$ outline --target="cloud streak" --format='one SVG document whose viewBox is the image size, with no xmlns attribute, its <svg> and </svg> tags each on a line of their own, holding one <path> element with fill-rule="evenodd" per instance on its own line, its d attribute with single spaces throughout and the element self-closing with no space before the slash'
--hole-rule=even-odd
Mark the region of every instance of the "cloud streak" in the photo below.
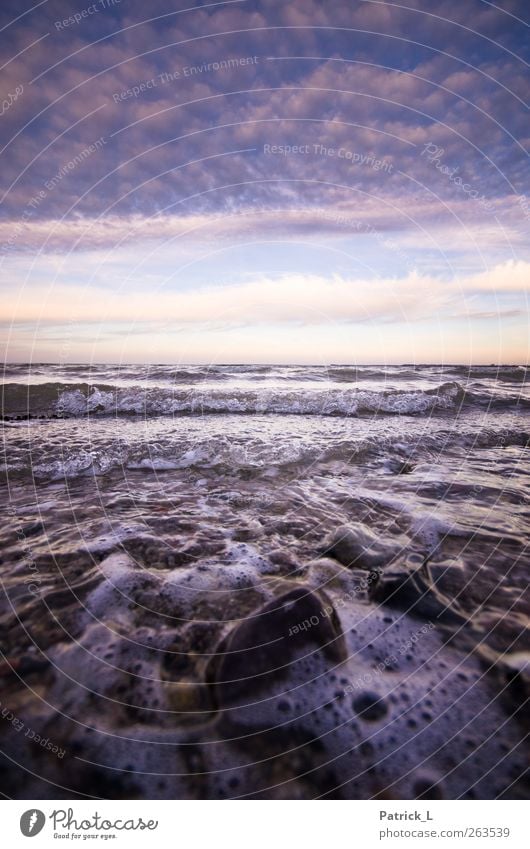
<svg viewBox="0 0 530 849">
<path fill-rule="evenodd" d="M 57 285 L 50 289 L 29 286 L 23 296 L 5 297 L 0 310 L 0 321 L 6 322 L 66 324 L 73 321 L 77 323 L 137 323 L 212 324 L 216 326 L 278 324 L 322 325 L 335 323 L 390 322 L 408 322 L 433 318 L 471 318 L 476 312 L 474 296 L 481 293 L 493 293 L 499 296 L 527 291 L 530 263 L 506 263 L 480 274 L 448 281 L 413 273 L 402 279 L 344 279 L 336 275 L 331 278 L 305 274 L 292 274 L 260 278 L 244 283 L 214 287 L 207 285 L 188 291 L 173 291 L 162 288 L 149 292 L 131 292 L 127 287 L 108 290 L 93 286 L 77 287 Z M 504 312 L 501 308 L 495 312 L 479 312 L 480 317 L 499 317 Z M 517 316 L 525 312 L 523 308 L 506 313 Z"/>
</svg>

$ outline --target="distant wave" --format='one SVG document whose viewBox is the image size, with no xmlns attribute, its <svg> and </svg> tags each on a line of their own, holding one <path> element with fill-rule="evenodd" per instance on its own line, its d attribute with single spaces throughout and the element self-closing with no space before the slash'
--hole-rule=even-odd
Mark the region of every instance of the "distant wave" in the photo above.
<svg viewBox="0 0 530 849">
<path fill-rule="evenodd" d="M 234 380 L 265 381 L 270 379 L 286 383 L 304 381 L 347 383 L 356 383 L 366 381 L 388 382 L 421 380 L 427 377 L 433 380 L 458 380 L 463 381 L 484 380 L 505 383 L 523 384 L 528 382 L 528 367 L 521 365 L 497 365 L 483 366 L 428 364 L 390 366 L 366 365 L 362 366 L 337 364 L 325 365 L 257 365 L 220 364 L 216 365 L 179 365 L 157 364 L 148 365 L 60 364 L 5 364 L 1 375 L 5 382 L 22 378 L 29 383 L 47 377 L 52 381 L 83 381 L 90 384 L 138 381 L 144 383 L 160 382 L 173 385 L 195 385 L 202 382 L 213 383 Z"/>
</svg>

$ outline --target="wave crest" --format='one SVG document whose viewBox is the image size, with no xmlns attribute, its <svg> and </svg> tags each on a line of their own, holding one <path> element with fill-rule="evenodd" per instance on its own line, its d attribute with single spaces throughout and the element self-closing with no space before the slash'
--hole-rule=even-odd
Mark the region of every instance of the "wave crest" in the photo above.
<svg viewBox="0 0 530 849">
<path fill-rule="evenodd" d="M 144 417 L 219 414 L 258 414 L 332 416 L 346 417 L 367 414 L 407 415 L 428 413 L 438 410 L 455 410 L 469 399 L 459 382 L 447 382 L 433 389 L 425 390 L 365 390 L 356 388 L 340 389 L 263 389 L 257 390 L 239 389 L 168 389 L 153 387 L 120 387 L 102 384 L 79 384 L 49 383 L 37 385 L 5 384 L 2 393 L 2 414 L 4 418 L 17 417 L 66 417 L 131 415 Z"/>
</svg>

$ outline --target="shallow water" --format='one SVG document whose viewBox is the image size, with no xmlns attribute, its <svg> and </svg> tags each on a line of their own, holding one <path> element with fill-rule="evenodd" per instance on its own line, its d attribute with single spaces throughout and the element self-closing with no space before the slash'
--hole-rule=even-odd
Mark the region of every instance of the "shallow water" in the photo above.
<svg viewBox="0 0 530 849">
<path fill-rule="evenodd" d="M 238 796 L 243 792 L 232 776 L 247 767 L 247 793 L 256 796 L 414 797 L 425 776 L 446 797 L 523 794 L 520 709 L 528 653 L 529 491 L 527 370 L 521 367 L 407 366 L 392 367 L 308 366 L 8 366 L 4 373 L 2 485 L 7 506 L 2 530 L 2 650 L 6 659 L 2 707 L 65 751 L 63 758 L 48 752 L 5 720 L 0 726 L 16 796 Z M 295 587 L 305 587 L 338 616 L 337 636 L 347 647 L 331 660 L 316 638 L 324 619 L 288 645 L 299 663 L 287 676 L 268 681 L 265 697 L 254 681 L 247 685 L 247 708 L 225 694 L 211 665 L 234 628 Z M 353 721 L 360 679 L 386 704 L 379 719 Z M 332 537 L 348 532 L 360 543 L 364 555 L 350 563 Z M 397 585 L 408 575 L 419 576 L 418 606 Z M 237 741 L 252 735 L 251 756 Z M 293 744 L 302 759 L 295 769 L 290 754 Z M 463 746 L 470 756 L 457 768 Z"/>
</svg>

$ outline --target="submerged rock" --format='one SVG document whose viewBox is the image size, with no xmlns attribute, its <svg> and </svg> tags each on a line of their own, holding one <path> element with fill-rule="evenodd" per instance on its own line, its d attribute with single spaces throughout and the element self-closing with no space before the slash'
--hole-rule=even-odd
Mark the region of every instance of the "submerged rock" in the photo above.
<svg viewBox="0 0 530 849">
<path fill-rule="evenodd" d="M 433 571 L 427 566 L 423 566 L 411 572 L 405 569 L 393 571 L 384 575 L 380 581 L 372 586 L 370 593 L 371 600 L 387 605 L 423 619 L 435 619 L 442 622 L 457 624 L 465 622 L 467 618 L 463 612 L 459 610 L 458 605 L 455 600 L 444 594 L 438 586 L 440 575 Z"/>
<path fill-rule="evenodd" d="M 19 658 L 9 657 L 0 663 L 0 677 L 5 677 L 14 676 L 24 679 L 27 675 L 34 674 L 41 674 L 49 669 L 49 661 L 43 654 L 39 657 L 26 654 Z"/>
<path fill-rule="evenodd" d="M 352 525 L 342 525 L 329 535 L 325 543 L 323 553 L 335 559 L 344 566 L 371 571 L 389 564 L 395 557 L 400 549 L 395 543 L 382 542 L 368 529 L 359 523 Z"/>
<path fill-rule="evenodd" d="M 270 689 L 293 673 L 293 667 L 301 654 L 306 657 L 314 651 L 314 647 L 321 650 L 328 659 L 336 663 L 345 659 L 346 651 L 339 621 L 333 608 L 324 596 L 302 587 L 298 587 L 271 601 L 255 611 L 251 616 L 236 626 L 221 643 L 216 654 L 208 665 L 207 676 L 213 685 L 215 701 L 220 708 L 253 698 L 253 694 Z"/>
</svg>

